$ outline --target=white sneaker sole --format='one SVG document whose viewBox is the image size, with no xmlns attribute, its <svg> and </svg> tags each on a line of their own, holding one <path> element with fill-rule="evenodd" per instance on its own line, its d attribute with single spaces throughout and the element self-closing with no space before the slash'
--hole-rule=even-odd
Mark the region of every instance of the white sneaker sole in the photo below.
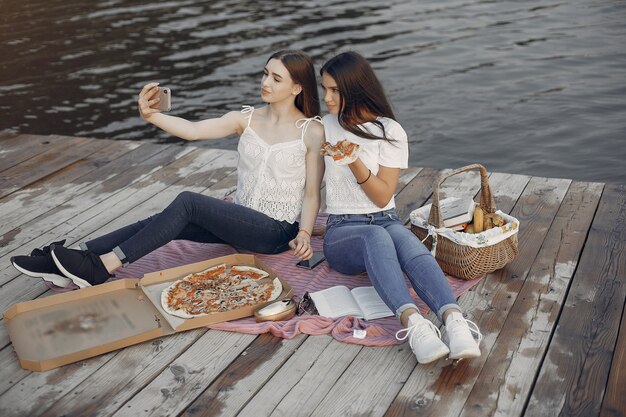
<svg viewBox="0 0 626 417">
<path fill-rule="evenodd" d="M 30 277 L 37 278 L 41 278 L 45 281 L 50 282 L 55 285 L 59 287 L 66 287 L 73 282 L 71 279 L 61 276 L 57 274 L 45 273 L 38 273 L 26 270 L 14 263 L 11 264 L 21 273 Z"/>
<path fill-rule="evenodd" d="M 473 349 L 469 349 L 463 350 L 454 354 L 450 354 L 449 359 L 453 360 L 462 359 L 467 359 L 476 358 L 481 356 L 481 354 L 480 350 Z"/>
<path fill-rule="evenodd" d="M 443 350 L 431 356 L 424 358 L 417 358 L 416 354 L 416 358 L 420 364 L 427 364 L 435 361 L 445 357 L 449 354 L 449 350 Z"/>
<path fill-rule="evenodd" d="M 56 257 L 54 253 L 54 249 L 51 252 L 53 260 L 61 272 L 75 284 L 80 288 L 84 288 L 92 286 L 89 282 L 68 272 L 59 261 Z"/>
</svg>

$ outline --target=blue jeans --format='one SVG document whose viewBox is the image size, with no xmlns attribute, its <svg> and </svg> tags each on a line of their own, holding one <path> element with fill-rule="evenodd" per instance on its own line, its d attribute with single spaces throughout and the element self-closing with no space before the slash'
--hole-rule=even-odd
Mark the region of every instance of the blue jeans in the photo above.
<svg viewBox="0 0 626 417">
<path fill-rule="evenodd" d="M 289 248 L 288 242 L 294 238 L 298 231 L 298 223 L 291 223 L 276 220 L 255 210 L 219 199 L 191 192 L 181 192 L 167 208 L 160 213 L 82 244 L 81 247 L 100 255 L 113 251 L 124 264 L 131 263 L 171 241 L 177 239 L 182 239 L 205 243 L 227 243 L 237 248 L 259 253 L 270 254 L 282 252 Z"/>
<path fill-rule="evenodd" d="M 441 320 L 443 312 L 450 308 L 459 308 L 445 276 L 432 255 L 417 237 L 400 222 L 395 209 L 385 211 L 367 214 L 330 215 L 327 222 L 324 244 L 324 253 L 330 266 L 339 272 L 351 275 L 367 272 L 372 284 L 388 307 L 399 317 L 404 310 L 416 307 L 410 295 L 403 272 L 406 274 L 417 294 Z"/>
</svg>

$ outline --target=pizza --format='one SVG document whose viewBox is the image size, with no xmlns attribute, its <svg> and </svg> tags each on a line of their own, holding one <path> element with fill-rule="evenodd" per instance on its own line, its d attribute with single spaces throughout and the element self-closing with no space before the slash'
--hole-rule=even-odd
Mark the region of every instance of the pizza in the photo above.
<svg viewBox="0 0 626 417">
<path fill-rule="evenodd" d="M 282 284 L 278 278 L 270 279 L 268 273 L 260 269 L 244 265 L 234 265 L 229 267 L 224 263 L 199 272 L 190 274 L 174 282 L 161 292 L 161 305 L 168 314 L 183 318 L 191 318 L 229 311 L 274 300 L 282 293 Z"/>
<path fill-rule="evenodd" d="M 360 149 L 360 145 L 347 141 L 338 141 L 334 146 L 328 142 L 324 142 L 322 145 L 322 153 L 331 157 L 335 163 L 341 165 L 345 165 L 349 164 L 353 162 L 357 159 Z"/>
</svg>

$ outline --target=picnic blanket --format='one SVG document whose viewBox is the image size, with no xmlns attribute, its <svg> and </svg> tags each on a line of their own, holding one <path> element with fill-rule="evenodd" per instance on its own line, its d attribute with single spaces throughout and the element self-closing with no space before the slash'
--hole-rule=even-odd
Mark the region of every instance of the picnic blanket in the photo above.
<svg viewBox="0 0 626 417">
<path fill-rule="evenodd" d="M 301 333 L 312 335 L 329 334 L 338 341 L 371 346 L 385 346 L 399 344 L 395 337 L 395 333 L 402 328 L 396 316 L 367 321 L 349 316 L 335 319 L 305 314 L 286 321 L 257 323 L 253 317 L 212 325 L 208 328 L 251 334 L 259 334 L 269 332 L 278 337 L 290 339 Z M 307 291 L 312 292 L 338 285 L 344 285 L 350 288 L 372 285 L 366 273 L 353 276 L 342 274 L 331 269 L 325 261 L 312 270 L 307 270 L 294 266 L 298 261 L 290 251 L 275 255 L 254 254 L 293 287 L 295 299 L 299 299 Z M 147 273 L 227 255 L 239 252 L 230 246 L 222 244 L 206 244 L 188 241 L 178 240 L 171 242 L 124 268 L 118 270 L 112 280 L 124 278 L 138 278 Z M 446 276 L 456 298 L 478 283 L 480 279 L 468 281 Z M 422 314 L 426 314 L 429 310 L 411 288 L 410 292 Z M 312 245 L 315 251 L 322 252 L 323 239 L 319 236 L 312 236 Z M 62 292 L 78 288 L 73 284 L 65 289 L 47 283 L 52 290 Z M 354 337 L 353 332 L 356 328 L 366 330 L 366 337 L 362 339 Z M 327 216 L 320 214 L 315 224 L 324 224 Z"/>
</svg>

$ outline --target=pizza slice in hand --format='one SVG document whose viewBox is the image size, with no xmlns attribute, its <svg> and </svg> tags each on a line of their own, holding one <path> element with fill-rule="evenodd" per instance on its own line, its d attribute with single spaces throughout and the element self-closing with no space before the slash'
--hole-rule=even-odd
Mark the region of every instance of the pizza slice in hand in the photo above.
<svg viewBox="0 0 626 417">
<path fill-rule="evenodd" d="M 336 164 L 340 165 L 347 165 L 354 162 L 358 157 L 360 150 L 360 145 L 347 141 L 338 141 L 334 146 L 328 142 L 324 142 L 322 145 L 321 153 L 331 157 Z"/>
</svg>

